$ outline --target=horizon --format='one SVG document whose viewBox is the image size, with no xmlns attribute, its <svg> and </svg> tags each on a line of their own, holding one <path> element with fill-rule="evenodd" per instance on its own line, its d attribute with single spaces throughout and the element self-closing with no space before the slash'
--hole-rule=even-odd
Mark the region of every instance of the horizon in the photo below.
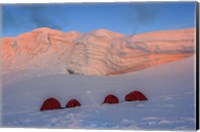
<svg viewBox="0 0 200 132">
<path fill-rule="evenodd" d="M 41 4 L 25 5 L 21 4 L 13 5 L 1 5 L 2 9 L 2 20 L 3 24 L 2 37 L 15 37 L 21 34 L 32 31 L 38 28 L 46 27 L 54 30 L 58 30 L 64 32 L 77 31 L 75 32 L 86 33 L 91 32 L 100 29 L 104 29 L 123 34 L 127 36 L 144 33 L 157 31 L 170 30 L 175 30 L 189 28 L 196 28 L 196 21 L 195 2 L 148 2 L 136 3 L 132 2 L 132 3 L 82 3 L 73 4 L 69 3 L 59 4 Z"/>
<path fill-rule="evenodd" d="M 182 28 L 178 29 L 167 30 L 163 30 L 149 31 L 141 33 L 131 34 L 129 35 L 123 34 L 119 32 L 111 31 L 113 30 L 103 29 L 104 28 L 94 30 L 87 32 L 82 32 L 73 30 L 69 31 L 66 32 L 61 30 L 49 28 L 50 27 L 38 27 L 40 28 L 36 28 L 30 31 L 25 32 L 17 35 L 18 36 L 11 37 L 13 36 L 4 36 L 0 38 L 14 38 L 19 36 L 20 35 L 27 33 L 33 32 L 35 30 L 42 29 L 46 29 L 44 28 L 57 31 L 65 33 L 73 32 L 82 33 L 80 34 L 91 33 L 99 30 L 103 30 L 110 31 L 116 33 L 121 34 L 128 37 L 129 36 L 141 34 L 149 33 L 156 32 L 169 31 L 182 30 L 191 29 L 195 29 L 195 27 Z"/>
</svg>

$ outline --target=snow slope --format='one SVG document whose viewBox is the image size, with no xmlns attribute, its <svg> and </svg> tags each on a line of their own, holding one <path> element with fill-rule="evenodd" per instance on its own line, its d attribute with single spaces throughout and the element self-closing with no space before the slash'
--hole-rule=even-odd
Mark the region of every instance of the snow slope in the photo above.
<svg viewBox="0 0 200 132">
<path fill-rule="evenodd" d="M 6 84 L 3 84 L 3 102 L 2 125 L 5 127 L 32 127 L 65 128 L 119 129 L 125 129 L 172 130 L 195 130 L 195 120 L 194 79 L 194 56 L 191 57 L 174 62 L 149 68 L 141 71 L 115 76 L 95 76 L 73 75 L 58 74 L 39 77 L 29 77 L 16 81 L 11 81 Z M 55 97 L 60 101 L 63 107 L 71 98 L 76 98 L 81 102 L 82 106 L 77 108 L 40 112 L 39 109 L 45 99 L 52 96 Z M 134 90 L 138 90 L 143 92 L 147 96 L 149 100 L 144 102 L 124 102 L 124 96 Z M 102 105 L 104 97 L 111 93 L 119 97 L 120 104 L 112 105 Z M 13 73 L 7 73 L 11 76 Z"/>
</svg>

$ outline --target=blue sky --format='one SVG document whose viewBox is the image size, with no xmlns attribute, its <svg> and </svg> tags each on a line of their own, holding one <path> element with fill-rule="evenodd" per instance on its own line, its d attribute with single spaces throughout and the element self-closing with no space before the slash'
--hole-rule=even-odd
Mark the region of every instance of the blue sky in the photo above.
<svg viewBox="0 0 200 132">
<path fill-rule="evenodd" d="M 53 29 L 57 29 L 66 32 L 71 31 L 88 32 L 93 31 L 99 29 L 106 29 L 125 34 L 125 35 L 129 35 L 146 32 L 161 30 L 166 30 L 186 28 L 195 27 L 195 2 L 171 2 L 165 3 L 161 2 L 153 3 L 148 3 L 142 2 L 144 3 L 99 3 L 71 4 L 58 4 L 28 5 L 2 5 L 3 31 L 3 36 L 16 36 L 22 33 L 26 32 L 30 32 L 36 28 L 43 27 L 48 27 Z"/>
</svg>

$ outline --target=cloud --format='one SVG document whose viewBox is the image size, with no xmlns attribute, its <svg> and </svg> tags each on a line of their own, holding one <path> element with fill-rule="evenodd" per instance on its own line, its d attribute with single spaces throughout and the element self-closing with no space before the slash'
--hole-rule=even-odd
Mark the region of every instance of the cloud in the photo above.
<svg viewBox="0 0 200 132">
<path fill-rule="evenodd" d="M 62 29 L 63 26 L 67 25 L 66 16 L 66 12 L 55 14 L 54 10 L 59 10 L 59 8 L 58 6 L 40 5 L 15 5 L 16 6 L 12 5 L 8 6 L 4 6 L 3 11 L 3 21 L 4 27 L 9 29 L 13 28 L 14 29 L 27 28 L 32 28 L 47 27 L 55 29 Z"/>
<path fill-rule="evenodd" d="M 59 23 L 61 22 L 55 21 L 57 20 L 61 21 L 65 20 L 60 17 L 63 14 L 57 14 L 57 16 L 53 15 L 55 14 L 50 14 L 53 13 L 48 11 L 51 10 L 60 10 L 57 8 L 47 8 L 43 6 L 32 6 L 34 7 L 29 7 L 28 9 L 30 13 L 30 18 L 32 22 L 33 22 L 36 27 L 36 28 L 43 27 L 47 27 L 55 29 L 62 29 L 63 24 Z M 67 25 L 67 22 L 66 23 Z"/>
<path fill-rule="evenodd" d="M 155 20 L 158 10 L 157 10 L 154 8 L 150 6 L 146 5 L 143 4 L 143 5 L 134 6 L 134 10 L 136 13 L 136 18 L 135 16 L 136 21 L 140 24 L 146 24 L 151 23 Z"/>
<path fill-rule="evenodd" d="M 155 21 L 159 11 L 159 7 L 157 6 L 155 5 L 157 4 L 152 5 L 147 3 L 138 3 L 131 5 L 128 10 L 128 15 L 126 21 L 133 26 L 131 26 L 134 34 L 135 33 L 142 27 L 147 26 L 149 26 L 151 23 L 152 25 Z"/>
</svg>

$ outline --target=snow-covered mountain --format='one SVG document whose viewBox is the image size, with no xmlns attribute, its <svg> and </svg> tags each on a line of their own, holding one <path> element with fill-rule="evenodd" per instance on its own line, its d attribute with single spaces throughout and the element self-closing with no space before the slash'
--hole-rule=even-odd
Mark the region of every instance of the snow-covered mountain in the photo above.
<svg viewBox="0 0 200 132">
<path fill-rule="evenodd" d="M 34 127 L 57 128 L 106 129 L 123 129 L 146 130 L 194 130 L 196 125 L 195 116 L 195 109 L 196 105 L 195 94 L 195 72 L 194 68 L 195 58 L 194 52 L 195 40 L 195 29 L 187 29 L 168 31 L 163 31 L 147 33 L 129 36 L 102 29 L 88 33 L 68 32 L 67 33 L 45 28 L 40 28 L 28 33 L 22 34 L 15 38 L 3 38 L 2 53 L 3 70 L 2 81 L 2 127 Z M 79 108 L 56 110 L 40 112 L 39 109 L 45 99 L 51 97 L 56 97 L 64 107 L 66 102 L 73 98 L 78 99 L 82 105 Z M 124 102 L 125 95 L 134 90 L 142 91 L 147 97 L 149 101 L 142 101 Z M 107 94 L 115 94 L 119 99 L 120 104 L 112 105 L 102 105 L 102 102 Z M 64 73 L 91 75 L 87 76 L 78 75 L 74 76 L 69 76 Z M 117 76 L 94 76 L 96 75 L 119 75 Z M 165 65 L 158 65 L 166 63 Z"/>
<path fill-rule="evenodd" d="M 57 72 L 76 74 L 93 75 L 113 75 L 131 72 L 147 68 L 156 65 L 178 60 L 192 55 L 194 51 L 195 31 L 193 28 L 177 30 L 153 32 L 128 36 L 107 30 L 102 29 L 87 33 L 71 32 L 63 32 L 46 28 L 40 28 L 30 32 L 22 34 L 14 38 L 2 38 L 2 50 L 3 72 L 24 70 L 31 69 L 46 69 L 53 70 Z"/>
</svg>

